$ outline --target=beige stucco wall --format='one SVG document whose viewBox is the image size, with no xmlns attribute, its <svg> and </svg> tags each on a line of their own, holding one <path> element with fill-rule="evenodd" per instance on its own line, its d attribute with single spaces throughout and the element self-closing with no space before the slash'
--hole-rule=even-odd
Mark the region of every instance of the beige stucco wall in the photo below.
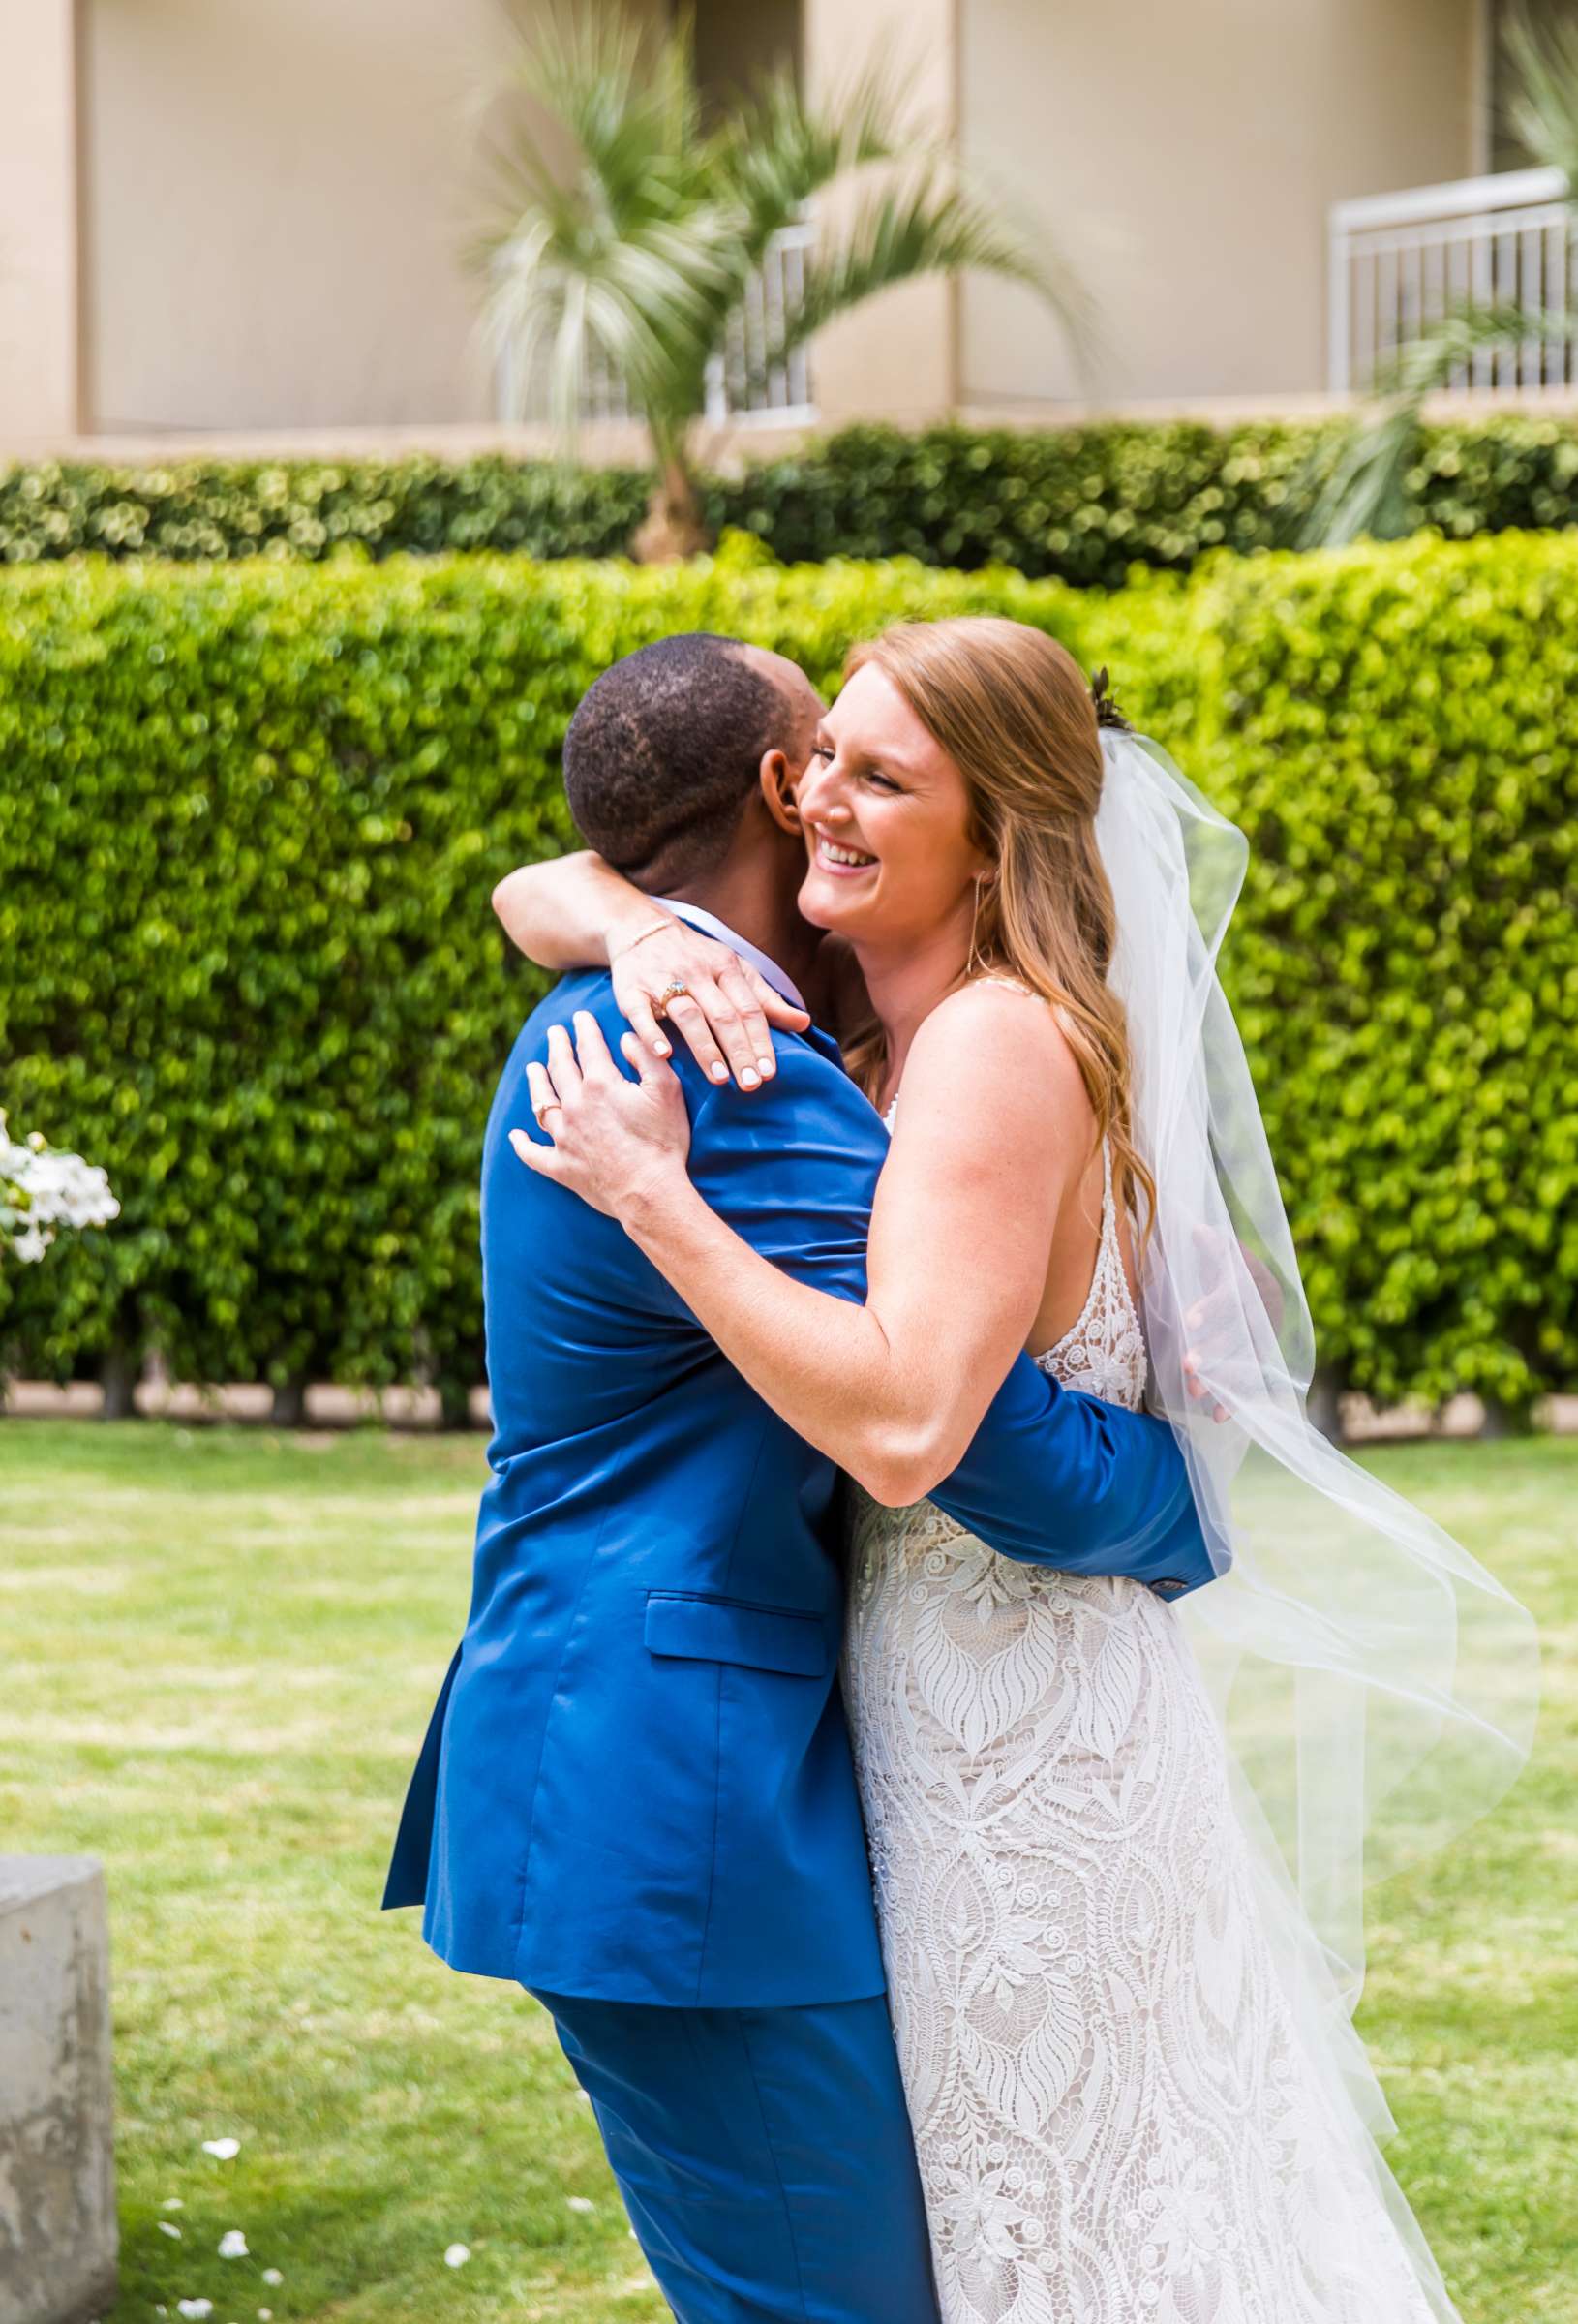
<svg viewBox="0 0 1578 2324">
<path fill-rule="evenodd" d="M 138 435 L 449 427 L 487 420 L 492 401 L 462 246 L 480 210 L 480 121 L 522 0 L 0 0 L 0 71 L 8 86 L 7 138 L 0 142 L 0 453 L 71 433 L 80 406 L 92 427 Z M 1476 0 L 802 0 L 806 82 L 835 90 L 884 37 L 913 69 L 913 102 L 1057 232 L 1101 299 L 1108 353 L 1097 386 L 1109 402 L 1275 401 L 1320 389 L 1324 377 L 1324 216 L 1333 199 L 1461 174 L 1479 163 L 1484 124 L 1474 121 Z M 954 408 L 1044 417 L 1079 392 L 1055 328 L 1022 293 L 975 280 L 958 290 L 932 281 L 887 295 L 827 334 L 816 352 L 817 393 L 827 422 L 872 412 L 915 421 Z M 789 0 L 708 0 L 713 48 L 746 20 L 782 40 Z M 73 15 L 82 29 L 74 158 Z M 79 249 L 82 395 L 76 383 Z"/>
<path fill-rule="evenodd" d="M 481 211 L 483 117 L 511 40 L 511 11 L 504 0 L 85 0 L 86 389 L 94 423 L 103 429 L 242 429 L 479 420 L 492 411 L 487 362 L 473 332 L 477 290 L 461 254 Z"/>
<path fill-rule="evenodd" d="M 0 444 L 20 445 L 69 433 L 77 426 L 77 314 L 74 0 L 0 0 L 0 96 L 5 101 L 0 144 Z"/>
<path fill-rule="evenodd" d="M 921 421 L 951 409 L 958 397 L 956 289 L 941 280 L 923 280 L 886 293 L 819 337 L 813 359 L 816 401 L 826 421 L 877 413 L 902 421 Z M 804 0 L 803 15 L 804 68 L 807 91 L 824 100 L 880 52 L 907 76 L 913 118 L 946 134 L 956 128 L 956 0 Z"/>
<path fill-rule="evenodd" d="M 1320 390 L 1325 383 L 1325 214 L 1335 199 L 1469 175 L 1479 154 L 1474 118 L 1476 0 L 1192 0 L 1186 8 L 1138 0 L 959 0 L 959 118 L 966 156 L 1013 189 L 1084 278 L 1099 304 L 1104 349 L 1096 378 L 1099 396 L 1115 401 L 1272 396 Z M 960 399 L 978 405 L 1078 396 L 1079 386 L 1054 324 L 1025 292 L 974 279 L 961 292 Z"/>
</svg>

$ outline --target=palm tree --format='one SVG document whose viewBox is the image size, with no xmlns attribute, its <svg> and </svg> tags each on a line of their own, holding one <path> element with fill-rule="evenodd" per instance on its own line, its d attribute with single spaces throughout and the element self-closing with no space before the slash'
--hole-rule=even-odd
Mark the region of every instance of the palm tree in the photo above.
<svg viewBox="0 0 1578 2324">
<path fill-rule="evenodd" d="M 1418 456 L 1425 402 L 1476 354 L 1541 342 L 1565 345 L 1572 335 L 1572 320 L 1562 316 L 1531 316 L 1515 307 L 1465 304 L 1402 352 L 1375 382 L 1373 411 L 1349 435 L 1298 539 L 1302 547 L 1340 545 L 1363 535 L 1380 539 L 1401 537 L 1416 521 L 1409 504 L 1406 477 Z M 1537 26 L 1524 14 L 1511 17 L 1502 36 L 1516 83 L 1508 113 L 1511 126 L 1533 164 L 1558 167 L 1565 175 L 1574 231 L 1578 231 L 1578 20 L 1567 19 Z"/>
<path fill-rule="evenodd" d="M 925 275 L 979 269 L 1024 284 L 1052 305 L 1082 358 L 1089 346 L 1086 305 L 1071 275 L 964 177 L 954 155 L 908 117 L 891 70 L 879 61 L 865 71 L 836 105 L 810 106 L 782 70 L 711 127 L 703 118 L 687 23 L 654 39 L 616 12 L 585 8 L 551 11 L 518 62 L 514 83 L 570 155 L 569 167 L 550 156 L 527 117 L 512 125 L 497 219 L 477 249 L 488 274 L 483 325 L 496 352 L 509 352 L 518 415 L 531 382 L 546 381 L 551 417 L 568 449 L 588 386 L 599 374 L 618 378 L 650 432 L 657 477 L 638 554 L 683 554 L 705 542 L 691 448 L 696 424 L 706 411 L 708 379 L 770 242 L 828 189 L 851 184 L 836 224 L 820 222 L 799 298 L 758 368 L 765 377 L 832 320 L 883 290 Z"/>
</svg>

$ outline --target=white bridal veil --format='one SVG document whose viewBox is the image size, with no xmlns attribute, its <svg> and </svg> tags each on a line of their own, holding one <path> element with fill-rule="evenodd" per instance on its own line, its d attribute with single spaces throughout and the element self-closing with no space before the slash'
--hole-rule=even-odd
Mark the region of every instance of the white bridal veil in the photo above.
<svg viewBox="0 0 1578 2324">
<path fill-rule="evenodd" d="M 1235 1786 L 1285 1981 L 1318 2055 L 1333 2063 L 1373 2132 L 1390 2127 L 1383 2100 L 1349 2025 L 1363 1978 L 1362 1885 L 1432 1849 L 1492 1805 L 1528 1757 L 1537 1697 L 1537 1650 L 1531 1617 L 1472 1557 L 1421 1513 L 1336 1451 L 1305 1417 L 1314 1339 L 1285 1210 L 1240 1038 L 1217 975 L 1217 956 L 1245 873 L 1248 842 L 1146 738 L 1104 725 L 1105 780 L 1095 833 L 1116 903 L 1117 947 L 1108 981 L 1129 1013 L 1136 1144 L 1155 1177 L 1158 1208 L 1141 1284 L 1154 1403 L 1180 1438 L 1220 1578 L 1181 1606 L 1227 1736 Z M 1183 1355 L 1197 1346 L 1206 1400 L 1187 1394 Z"/>
</svg>

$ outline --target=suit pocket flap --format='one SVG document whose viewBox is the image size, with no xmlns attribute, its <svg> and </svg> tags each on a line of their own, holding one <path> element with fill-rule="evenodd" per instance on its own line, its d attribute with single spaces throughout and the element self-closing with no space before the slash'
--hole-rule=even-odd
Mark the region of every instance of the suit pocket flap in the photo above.
<svg viewBox="0 0 1578 2324">
<path fill-rule="evenodd" d="M 831 1658 L 821 1620 L 816 1616 L 697 1595 L 654 1592 L 648 1594 L 644 1633 L 647 1649 L 658 1656 L 722 1661 L 789 1674 L 816 1676 L 826 1673 Z"/>
</svg>

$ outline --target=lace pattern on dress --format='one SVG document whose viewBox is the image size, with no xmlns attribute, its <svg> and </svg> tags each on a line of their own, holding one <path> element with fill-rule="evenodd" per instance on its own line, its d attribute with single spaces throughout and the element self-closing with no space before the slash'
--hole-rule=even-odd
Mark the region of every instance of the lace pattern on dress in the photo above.
<svg viewBox="0 0 1578 2324">
<path fill-rule="evenodd" d="M 1217 1726 L 1175 1608 L 1134 1580 L 1071 1575 L 999 1556 L 928 1502 L 891 1511 L 858 1493 L 842 1679 L 868 1837 L 895 2031 L 926 2201 L 943 2324 L 1427 2324 L 1452 2310 L 1427 2297 L 1352 2140 L 1303 2058 L 1261 1927 Z M 1136 1409 L 1146 1386 L 1145 1350 L 1122 1268 L 1108 1155 L 1097 1268 L 1080 1319 L 1038 1362 L 1061 1381 Z"/>
<path fill-rule="evenodd" d="M 1104 1188 L 1100 1235 L 1092 1283 L 1079 1317 L 1054 1346 L 1034 1360 L 1066 1386 L 1135 1410 L 1142 1404 L 1149 1367 L 1140 1324 L 1129 1287 L 1118 1229 L 1110 1142 L 1103 1140 Z"/>
</svg>

